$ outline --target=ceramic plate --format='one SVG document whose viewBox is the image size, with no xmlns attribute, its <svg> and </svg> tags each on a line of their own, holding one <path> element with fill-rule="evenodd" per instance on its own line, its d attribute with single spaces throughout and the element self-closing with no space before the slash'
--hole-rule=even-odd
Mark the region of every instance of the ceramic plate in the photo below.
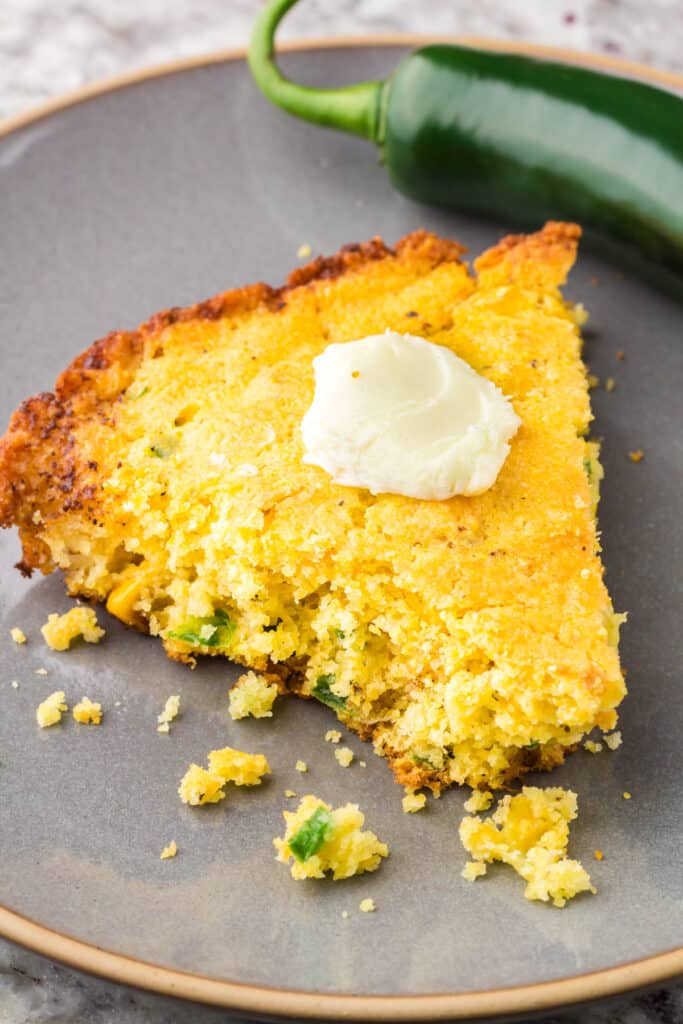
<svg viewBox="0 0 683 1024">
<path fill-rule="evenodd" d="M 357 756 L 352 768 L 341 770 L 323 736 L 333 717 L 319 704 L 282 699 L 272 722 L 231 722 L 225 694 L 238 669 L 207 659 L 193 672 L 166 659 L 158 642 L 130 632 L 102 613 L 106 641 L 61 655 L 47 650 L 38 632 L 48 613 L 69 608 L 59 577 L 25 580 L 12 568 L 20 553 L 16 536 L 4 532 L 0 542 L 0 904 L 0 932 L 52 956 L 120 980 L 261 1014 L 395 1020 L 472 1016 L 552 1006 L 659 980 L 683 970 L 680 779 L 681 643 L 681 306 L 646 284 L 640 271 L 626 275 L 584 250 L 567 293 L 591 309 L 586 355 L 594 374 L 615 379 L 615 391 L 594 390 L 595 434 L 604 438 L 605 479 L 600 515 L 609 586 L 617 609 L 630 611 L 621 649 L 631 691 L 622 714 L 623 747 L 615 753 L 576 753 L 555 775 L 530 781 L 571 787 L 579 793 L 580 817 L 572 832 L 571 852 L 589 867 L 600 894 L 577 899 L 564 910 L 525 901 L 521 879 L 503 866 L 473 886 L 459 877 L 465 857 L 456 833 L 467 792 L 451 791 L 420 815 L 406 816 L 388 768 L 355 736 L 347 740 Z M 0 139 L 0 404 L 3 424 L 23 397 L 47 388 L 75 354 L 113 327 L 133 327 L 156 310 L 189 303 L 252 280 L 282 283 L 303 242 L 322 254 L 378 233 L 390 242 L 421 226 L 464 241 L 475 255 L 510 228 L 413 204 L 393 192 L 370 144 L 296 122 L 267 105 L 254 88 L 243 61 L 223 57 L 154 74 L 60 104 L 7 128 Z M 274 857 L 272 838 L 281 832 L 286 787 L 333 801 L 357 801 L 393 853 L 378 872 L 341 883 L 294 883 Z M 237 791 L 220 805 L 199 810 L 181 805 L 175 790 L 187 764 L 226 744 L 266 753 L 275 777 L 258 791 Z M 407 47 L 395 44 L 317 47 L 282 58 L 294 77 L 316 84 L 386 75 Z M 57 689 L 103 702 L 103 727 L 37 729 L 33 712 L 40 699 Z M 168 737 L 156 733 L 156 717 L 168 695 L 180 693 L 184 712 Z M 181 851 L 175 860 L 161 863 L 158 852 L 173 837 Z M 31 638 L 22 648 L 8 639 L 15 624 Z M 359 901 L 372 896 L 377 913 L 359 914 Z M 311 767 L 305 779 L 293 767 L 303 755 Z M 636 448 L 646 453 L 637 466 L 626 455 Z"/>
</svg>

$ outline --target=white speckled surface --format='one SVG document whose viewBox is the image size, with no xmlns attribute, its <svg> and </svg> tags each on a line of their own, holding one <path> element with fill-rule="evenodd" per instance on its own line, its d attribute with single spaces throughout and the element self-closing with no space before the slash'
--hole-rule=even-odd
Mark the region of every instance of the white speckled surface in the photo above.
<svg viewBox="0 0 683 1024">
<path fill-rule="evenodd" d="M 47 98 L 110 74 L 170 59 L 245 44 L 253 16 L 261 4 L 256 0 L 136 0 L 3 0 L 0 9 L 0 117 L 13 114 Z M 428 18 L 424 0 L 305 0 L 288 20 L 282 38 L 403 31 L 514 37 L 549 44 L 617 55 L 683 73 L 683 4 L 678 0 L 482 0 L 430 0 Z M 196 1007 L 114 985 L 68 970 L 0 940 L 0 1024 L 187 1024 L 216 1024 L 227 1019 L 224 1011 Z M 683 987 L 675 984 L 651 993 L 547 1018 L 543 1024 L 681 1024 L 683 1020 Z"/>
</svg>

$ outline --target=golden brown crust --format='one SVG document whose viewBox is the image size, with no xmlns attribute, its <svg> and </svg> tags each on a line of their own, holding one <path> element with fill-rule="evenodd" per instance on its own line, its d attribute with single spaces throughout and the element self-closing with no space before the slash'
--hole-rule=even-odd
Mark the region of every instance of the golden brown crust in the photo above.
<svg viewBox="0 0 683 1024">
<path fill-rule="evenodd" d="M 400 240 L 392 251 L 378 236 L 366 242 L 346 245 L 331 257 L 318 257 L 290 274 L 285 285 L 275 289 L 262 282 L 222 293 L 186 308 L 176 307 L 157 313 L 133 332 L 114 331 L 93 343 L 58 377 L 54 393 L 43 393 L 26 400 L 12 416 L 6 435 L 0 441 L 0 527 L 18 526 L 24 554 L 18 568 L 27 575 L 37 568 L 46 573 L 54 568 L 48 549 L 40 538 L 42 521 L 76 509 L 94 512 L 99 481 L 96 464 L 85 462 L 75 442 L 74 427 L 90 417 L 106 424 L 110 420 L 112 408 L 131 384 L 141 362 L 163 350 L 163 331 L 172 324 L 197 320 L 214 320 L 244 314 L 261 307 L 274 313 L 283 308 L 296 289 L 315 287 L 335 278 L 359 272 L 372 263 L 384 259 L 418 258 L 434 266 L 446 261 L 458 261 L 465 248 L 424 231 L 416 231 Z"/>
<path fill-rule="evenodd" d="M 481 281 L 489 285 L 511 283 L 521 279 L 528 285 L 539 285 L 543 287 L 556 287 L 562 284 L 575 261 L 578 244 L 582 233 L 580 226 L 572 223 L 550 221 L 538 232 L 531 234 L 508 235 L 474 261 L 474 266 Z"/>
</svg>

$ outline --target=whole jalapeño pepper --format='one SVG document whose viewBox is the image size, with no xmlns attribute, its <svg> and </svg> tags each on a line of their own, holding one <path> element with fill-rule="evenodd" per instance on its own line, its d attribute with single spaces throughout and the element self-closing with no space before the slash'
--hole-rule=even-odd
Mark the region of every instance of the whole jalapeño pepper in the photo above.
<svg viewBox="0 0 683 1024">
<path fill-rule="evenodd" d="M 444 44 L 426 46 L 406 56 L 386 81 L 368 81 L 337 89 L 315 89 L 286 80 L 274 62 L 274 35 L 280 20 L 298 0 L 269 0 L 254 26 L 248 60 L 255 79 L 265 96 L 294 115 L 325 126 L 364 136 L 377 144 L 394 185 L 407 195 L 421 201 L 525 222 L 571 217 L 602 234 L 633 242 L 649 256 L 683 274 L 683 97 L 644 83 L 583 68 L 529 57 Z"/>
</svg>

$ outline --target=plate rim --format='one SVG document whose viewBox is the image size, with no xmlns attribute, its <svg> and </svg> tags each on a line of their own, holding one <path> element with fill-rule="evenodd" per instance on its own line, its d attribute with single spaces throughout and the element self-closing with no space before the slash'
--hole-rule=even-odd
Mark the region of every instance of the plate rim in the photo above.
<svg viewBox="0 0 683 1024">
<path fill-rule="evenodd" d="M 152 991 L 158 994 L 279 1018 L 392 1022 L 479 1019 L 548 1010 L 611 997 L 672 980 L 683 974 L 683 946 L 603 969 L 532 984 L 478 991 L 391 996 L 361 996 L 275 988 L 226 980 L 161 966 L 99 947 L 46 926 L 0 905 L 0 937 L 67 965 L 114 982 Z M 365 36 L 312 37 L 278 44 L 278 53 L 357 47 L 407 48 L 439 42 L 519 54 L 596 68 L 625 77 L 633 77 L 683 93 L 683 75 L 608 55 L 520 41 L 473 36 L 387 33 Z M 246 58 L 246 48 L 238 47 L 173 60 L 109 76 L 33 106 L 26 111 L 0 119 L 0 141 L 11 134 L 88 100 L 154 79 Z"/>
</svg>

